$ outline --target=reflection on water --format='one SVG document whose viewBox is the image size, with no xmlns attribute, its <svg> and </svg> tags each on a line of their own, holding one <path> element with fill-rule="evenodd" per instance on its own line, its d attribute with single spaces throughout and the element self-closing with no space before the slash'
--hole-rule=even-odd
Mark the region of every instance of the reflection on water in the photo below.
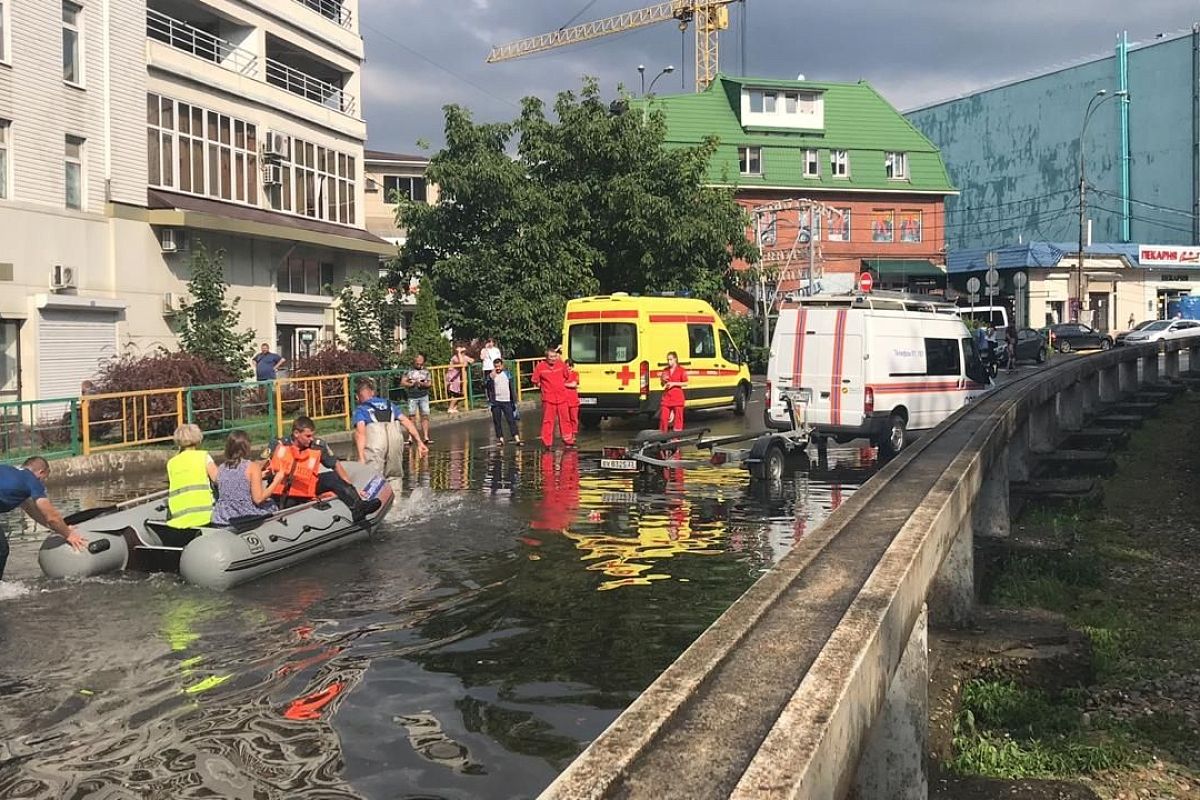
<svg viewBox="0 0 1200 800">
<path fill-rule="evenodd" d="M 740 469 L 671 470 L 647 478 L 598 470 L 599 437 L 584 440 L 582 452 L 488 448 L 484 431 L 466 428 L 446 434 L 429 460 L 411 463 L 401 498 L 373 540 L 221 595 L 165 577 L 119 576 L 73 583 L 45 581 L 37 574 L 36 549 L 44 534 L 13 514 L 0 517 L 14 544 L 6 583 L 0 586 L 0 798 L 515 798 L 535 795 L 761 573 L 851 494 L 874 469 L 868 453 L 844 449 L 779 485 L 752 491 Z M 161 487 L 161 480 L 140 484 L 116 483 L 54 493 L 65 509 L 101 505 Z"/>
</svg>

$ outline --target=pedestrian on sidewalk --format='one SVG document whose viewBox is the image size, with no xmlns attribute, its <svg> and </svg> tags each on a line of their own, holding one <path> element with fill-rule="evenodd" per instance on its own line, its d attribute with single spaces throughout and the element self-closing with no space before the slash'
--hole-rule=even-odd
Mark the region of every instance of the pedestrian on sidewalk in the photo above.
<svg viewBox="0 0 1200 800">
<path fill-rule="evenodd" d="M 489 336 L 485 340 L 480 352 L 481 376 L 484 381 L 486 381 L 488 374 L 492 372 L 494 368 L 494 362 L 499 359 L 504 359 L 500 349 L 497 345 L 494 337 Z"/>
<path fill-rule="evenodd" d="M 485 376 L 485 392 L 489 405 L 497 441 L 502 446 L 506 444 L 502 422 L 507 422 L 508 430 L 515 444 L 520 445 L 521 443 L 515 412 L 516 387 L 511 374 L 506 370 L 503 359 L 495 359 L 494 369 Z"/>
<path fill-rule="evenodd" d="M 1007 367 L 1009 372 L 1014 372 L 1016 369 L 1016 358 L 1017 332 L 1015 325 L 1009 325 L 1006 329 L 1006 334 L 1005 339 Z"/>
<path fill-rule="evenodd" d="M 271 352 L 269 343 L 262 343 L 260 350 L 253 358 L 255 368 L 256 380 L 261 381 L 276 381 L 278 371 L 287 361 L 281 355 Z"/>
<path fill-rule="evenodd" d="M 431 443 L 429 432 L 430 428 L 430 398 L 431 376 L 429 371 L 426 367 L 426 357 L 424 353 L 418 353 L 414 356 L 413 365 L 405 374 L 401 383 L 405 387 L 408 400 L 408 417 L 418 417 L 425 445 Z"/>
<path fill-rule="evenodd" d="M 566 404 L 572 441 L 577 437 L 579 430 L 579 418 L 580 402 L 578 390 L 580 378 L 572 360 L 566 359 L 565 364 L 564 384 L 566 391 Z"/>
<path fill-rule="evenodd" d="M 546 349 L 545 358 L 535 366 L 532 376 L 532 383 L 541 390 L 543 413 L 541 431 L 541 442 L 547 449 L 553 446 L 556 421 L 559 433 L 565 445 L 573 447 L 575 442 L 568 418 L 566 389 L 565 384 L 565 367 L 560 359 L 557 347 L 551 346 Z"/>
<path fill-rule="evenodd" d="M 676 352 L 672 351 L 667 354 L 667 368 L 662 371 L 660 378 L 663 389 L 660 405 L 660 432 L 667 432 L 670 427 L 675 431 L 681 431 L 684 427 L 685 390 L 688 384 L 688 376 L 686 370 L 679 364 Z"/>
<path fill-rule="evenodd" d="M 454 353 L 451 357 L 446 375 L 446 385 L 449 398 L 448 414 L 459 414 L 458 404 L 464 395 L 464 384 L 465 374 L 473 360 L 466 352 L 466 347 L 461 344 L 456 344 Z M 488 368 L 485 366 L 485 374 Z"/>
</svg>

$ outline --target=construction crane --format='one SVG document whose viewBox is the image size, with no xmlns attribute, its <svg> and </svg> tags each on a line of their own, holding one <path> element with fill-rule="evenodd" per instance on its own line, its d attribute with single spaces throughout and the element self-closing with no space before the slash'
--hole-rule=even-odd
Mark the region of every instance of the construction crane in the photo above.
<svg viewBox="0 0 1200 800">
<path fill-rule="evenodd" d="M 742 0 L 669 0 L 655 5 L 598 20 L 519 40 L 493 48 L 486 60 L 489 64 L 518 58 L 647 26 L 669 20 L 676 20 L 682 32 L 691 24 L 695 31 L 695 75 L 696 91 L 703 91 L 717 76 L 719 65 L 719 33 L 729 27 L 729 6 Z"/>
</svg>

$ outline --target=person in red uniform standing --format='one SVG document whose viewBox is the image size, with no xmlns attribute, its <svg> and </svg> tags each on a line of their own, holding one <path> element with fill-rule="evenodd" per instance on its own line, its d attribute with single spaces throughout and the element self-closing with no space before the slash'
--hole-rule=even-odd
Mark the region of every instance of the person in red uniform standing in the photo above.
<svg viewBox="0 0 1200 800">
<path fill-rule="evenodd" d="M 575 370 L 573 361 L 568 358 L 565 362 L 565 379 L 564 384 L 566 392 L 566 401 L 571 440 L 574 440 L 579 431 L 579 420 L 580 400 L 578 391 L 580 378 L 579 373 Z"/>
<path fill-rule="evenodd" d="M 532 375 L 532 381 L 540 390 L 542 398 L 543 417 L 540 437 L 544 446 L 548 448 L 553 445 L 555 424 L 557 422 L 560 435 L 567 446 L 574 446 L 574 435 L 570 428 L 567 406 L 566 381 L 566 368 L 560 360 L 558 351 L 554 346 L 546 349 L 545 359 L 537 364 Z"/>
<path fill-rule="evenodd" d="M 660 406 L 660 432 L 666 432 L 673 421 L 673 430 L 678 431 L 683 430 L 685 398 L 684 390 L 689 382 L 686 370 L 679 364 L 677 354 L 673 351 L 667 354 L 667 368 L 662 372 L 660 377 L 663 390 Z"/>
</svg>

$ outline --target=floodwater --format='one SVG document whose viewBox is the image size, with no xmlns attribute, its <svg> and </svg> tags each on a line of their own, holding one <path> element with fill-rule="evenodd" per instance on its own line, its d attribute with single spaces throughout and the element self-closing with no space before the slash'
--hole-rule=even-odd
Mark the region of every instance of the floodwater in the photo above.
<svg viewBox="0 0 1200 800">
<path fill-rule="evenodd" d="M 0 798 L 409 798 L 525 798 L 535 796 L 735 599 L 859 486 L 873 468 L 868 451 L 830 449 L 828 468 L 804 470 L 774 489 L 751 491 L 746 473 L 736 468 L 687 470 L 644 482 L 598 469 L 599 447 L 630 439 L 634 427 L 582 435 L 579 453 L 488 449 L 489 429 L 481 422 L 441 433 L 428 460 L 404 476 L 401 498 L 372 540 L 223 594 L 192 587 L 171 576 L 126 575 L 78 582 L 46 581 L 35 564 L 43 533 L 14 513 L 0 518 L 14 550 L 0 592 Z M 162 485 L 151 479 L 139 485 L 123 482 L 52 493 L 66 511 L 137 495 Z M 745 421 L 721 414 L 703 420 L 716 434 L 758 428 L 762 410 L 752 407 Z M 532 414 L 522 424 L 529 439 L 538 420 Z"/>
</svg>

